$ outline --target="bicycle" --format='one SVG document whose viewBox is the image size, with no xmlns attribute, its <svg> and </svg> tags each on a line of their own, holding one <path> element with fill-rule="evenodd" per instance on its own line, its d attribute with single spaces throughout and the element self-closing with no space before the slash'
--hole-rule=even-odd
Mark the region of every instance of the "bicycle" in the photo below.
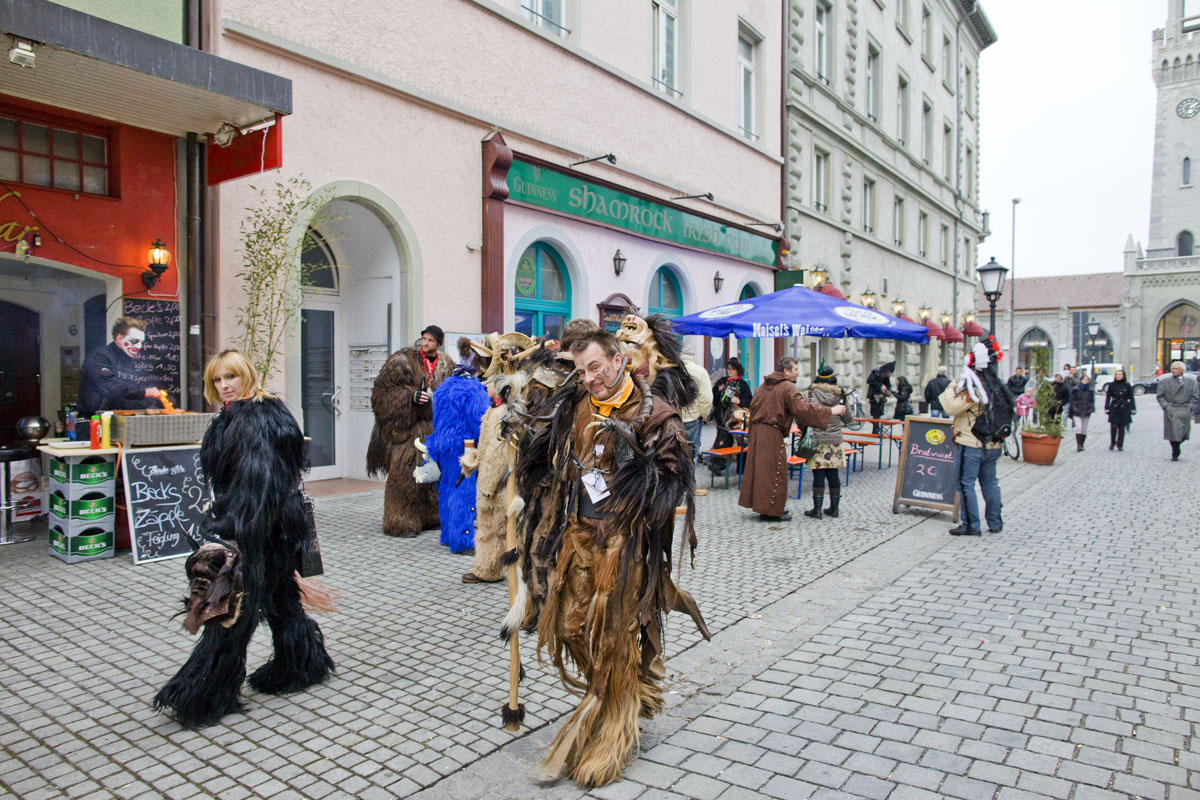
<svg viewBox="0 0 1200 800">
<path fill-rule="evenodd" d="M 867 416 L 857 389 L 852 389 L 844 394 L 844 401 L 853 418 L 851 422 L 845 424 L 844 427 L 849 430 L 858 431 L 862 429 L 865 423 L 860 418 Z"/>
<path fill-rule="evenodd" d="M 1003 452 L 1015 461 L 1019 461 L 1021 457 L 1020 436 L 1020 418 L 1015 416 L 1011 434 L 1002 441 Z"/>
</svg>

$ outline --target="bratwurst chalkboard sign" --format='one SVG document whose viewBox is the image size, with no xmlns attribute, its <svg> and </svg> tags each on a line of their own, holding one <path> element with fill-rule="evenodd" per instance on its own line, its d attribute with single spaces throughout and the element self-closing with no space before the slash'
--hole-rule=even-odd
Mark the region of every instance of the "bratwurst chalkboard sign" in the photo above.
<svg viewBox="0 0 1200 800">
<path fill-rule="evenodd" d="M 192 552 L 192 541 L 200 541 L 199 531 L 210 500 L 210 492 L 200 466 L 200 446 L 189 446 L 126 451 L 123 455 L 124 488 L 134 564 L 188 555 Z"/>
<path fill-rule="evenodd" d="M 953 442 L 952 419 L 908 415 L 905 419 L 892 513 L 898 513 L 900 505 L 907 505 L 951 511 L 955 522 L 959 519 L 958 471 L 956 447 Z"/>
</svg>

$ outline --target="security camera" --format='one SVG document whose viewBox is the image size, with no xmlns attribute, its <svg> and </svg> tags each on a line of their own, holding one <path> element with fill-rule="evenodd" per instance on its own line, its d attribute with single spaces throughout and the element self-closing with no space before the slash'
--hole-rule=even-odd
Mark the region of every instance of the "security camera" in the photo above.
<svg viewBox="0 0 1200 800">
<path fill-rule="evenodd" d="M 32 69 L 35 66 L 36 56 L 31 44 L 26 42 L 18 42 L 8 52 L 10 62 L 19 66 Z"/>
</svg>

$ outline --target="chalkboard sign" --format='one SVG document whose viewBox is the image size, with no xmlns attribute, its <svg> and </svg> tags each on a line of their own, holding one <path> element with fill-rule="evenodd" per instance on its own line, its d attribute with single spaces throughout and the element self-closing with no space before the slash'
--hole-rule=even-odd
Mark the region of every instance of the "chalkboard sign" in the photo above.
<svg viewBox="0 0 1200 800">
<path fill-rule="evenodd" d="M 953 442 L 952 419 L 910 416 L 905 418 L 892 512 L 898 514 L 900 505 L 907 505 L 951 511 L 955 522 L 959 520 L 958 468 L 956 447 Z"/>
<path fill-rule="evenodd" d="M 199 541 L 199 529 L 210 500 L 210 491 L 200 466 L 200 446 L 191 446 L 127 450 L 123 454 L 122 471 L 134 564 L 188 555 L 192 552 L 191 540 Z"/>
<path fill-rule="evenodd" d="M 124 298 L 124 315 L 142 320 L 147 324 L 146 337 L 141 353 L 137 361 L 139 373 L 133 380 L 140 385 L 147 387 L 153 386 L 167 391 L 172 402 L 178 404 L 180 400 L 181 384 L 181 350 L 180 305 L 177 301 L 152 298 L 128 298 Z"/>
</svg>

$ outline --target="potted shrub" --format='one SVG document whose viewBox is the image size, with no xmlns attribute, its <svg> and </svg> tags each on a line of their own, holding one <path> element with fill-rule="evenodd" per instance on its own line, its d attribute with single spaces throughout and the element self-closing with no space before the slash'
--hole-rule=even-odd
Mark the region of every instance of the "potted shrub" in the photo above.
<svg viewBox="0 0 1200 800">
<path fill-rule="evenodd" d="M 1057 405 L 1052 380 L 1041 380 L 1035 394 L 1034 412 L 1038 422 L 1021 429 L 1021 441 L 1023 457 L 1027 463 L 1041 465 L 1053 465 L 1061 442 L 1062 429 L 1061 416 L 1057 417 L 1051 415 Z"/>
</svg>

